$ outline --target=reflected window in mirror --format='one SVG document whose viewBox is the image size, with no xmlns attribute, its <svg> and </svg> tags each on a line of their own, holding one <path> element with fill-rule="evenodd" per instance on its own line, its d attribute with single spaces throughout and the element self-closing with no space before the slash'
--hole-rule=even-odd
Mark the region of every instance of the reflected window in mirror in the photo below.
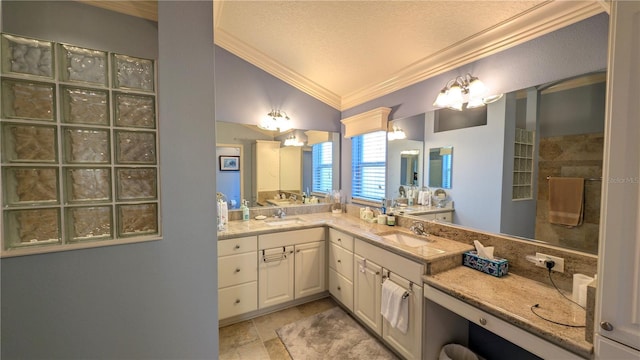
<svg viewBox="0 0 640 360">
<path fill-rule="evenodd" d="M 378 202 L 385 197 L 386 155 L 387 135 L 387 131 L 379 131 L 358 136 L 352 138 L 352 195 L 354 199 Z"/>
<path fill-rule="evenodd" d="M 333 166 L 332 161 L 333 155 L 331 142 L 325 142 L 312 145 L 312 187 L 311 191 L 315 193 L 329 193 L 332 189 L 333 177 L 332 179 Z"/>
<path fill-rule="evenodd" d="M 431 148 L 429 152 L 429 187 L 436 188 L 451 189 L 452 183 L 452 159 L 453 147 L 449 146 L 447 147 Z"/>
</svg>

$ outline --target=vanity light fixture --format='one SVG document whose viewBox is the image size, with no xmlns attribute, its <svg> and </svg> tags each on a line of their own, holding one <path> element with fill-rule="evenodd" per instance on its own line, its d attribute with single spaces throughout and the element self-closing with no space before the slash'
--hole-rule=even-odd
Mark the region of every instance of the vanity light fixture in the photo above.
<svg viewBox="0 0 640 360">
<path fill-rule="evenodd" d="M 474 108 L 481 107 L 498 100 L 504 95 L 502 94 L 485 96 L 489 89 L 477 78 L 468 73 L 464 76 L 459 76 L 447 82 L 446 86 L 441 90 L 433 104 L 434 107 L 441 108 L 448 108 L 453 110 L 462 111 L 463 105 L 465 101 L 465 94 L 467 97 L 467 104 L 466 108 Z"/>
<path fill-rule="evenodd" d="M 291 121 L 286 112 L 279 110 L 271 110 L 261 121 L 258 125 L 260 129 L 272 131 L 278 131 L 282 132 L 290 130 L 292 128 Z"/>
<path fill-rule="evenodd" d="M 299 141 L 296 136 L 292 135 L 291 136 L 284 140 L 284 146 L 297 146 L 299 147 L 304 145 L 304 142 Z"/>
<path fill-rule="evenodd" d="M 387 132 L 388 140 L 390 141 L 397 140 L 406 139 L 406 134 L 401 128 L 396 125 L 392 125 L 392 131 Z"/>
</svg>

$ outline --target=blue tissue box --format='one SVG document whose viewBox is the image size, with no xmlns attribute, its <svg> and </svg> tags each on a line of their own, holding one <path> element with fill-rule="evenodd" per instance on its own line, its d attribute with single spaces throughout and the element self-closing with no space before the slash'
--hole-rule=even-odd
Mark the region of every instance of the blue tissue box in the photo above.
<svg viewBox="0 0 640 360">
<path fill-rule="evenodd" d="M 501 277 L 508 274 L 508 260 L 504 259 L 496 258 L 492 260 L 481 258 L 478 256 L 476 251 L 468 251 L 463 254 L 463 265 L 469 267 L 496 277 Z"/>
</svg>

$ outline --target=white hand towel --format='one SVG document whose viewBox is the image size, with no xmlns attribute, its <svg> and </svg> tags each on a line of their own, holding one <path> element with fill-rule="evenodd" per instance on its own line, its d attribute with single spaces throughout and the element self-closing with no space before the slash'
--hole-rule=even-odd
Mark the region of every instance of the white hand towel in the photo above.
<svg viewBox="0 0 640 360">
<path fill-rule="evenodd" d="M 391 326 L 396 327 L 399 321 L 401 306 L 404 301 L 402 297 L 405 291 L 403 288 L 391 281 L 386 280 L 382 285 L 381 308 L 381 315 L 387 320 Z"/>
</svg>

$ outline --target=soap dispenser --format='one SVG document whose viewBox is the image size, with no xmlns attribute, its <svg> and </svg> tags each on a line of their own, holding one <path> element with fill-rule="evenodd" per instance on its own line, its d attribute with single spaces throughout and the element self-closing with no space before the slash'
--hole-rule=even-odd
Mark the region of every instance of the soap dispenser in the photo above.
<svg viewBox="0 0 640 360">
<path fill-rule="evenodd" d="M 245 199 L 244 200 L 243 198 L 241 207 L 242 213 L 242 217 L 243 221 L 247 221 L 250 219 L 249 212 L 249 208 Z"/>
</svg>

